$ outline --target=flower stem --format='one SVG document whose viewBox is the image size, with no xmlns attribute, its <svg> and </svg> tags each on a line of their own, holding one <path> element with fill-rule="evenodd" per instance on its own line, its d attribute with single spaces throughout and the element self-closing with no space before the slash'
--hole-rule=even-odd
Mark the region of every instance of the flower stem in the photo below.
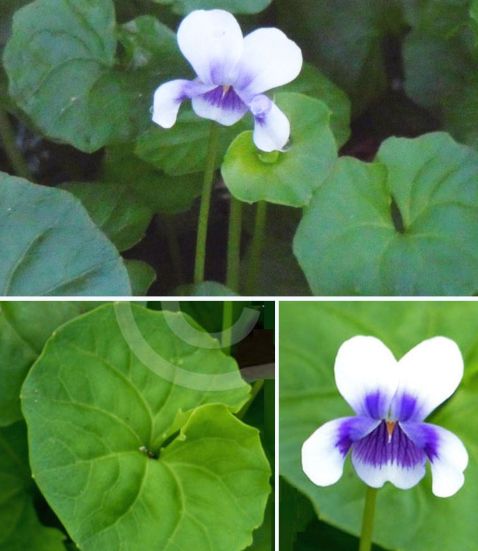
<svg viewBox="0 0 478 551">
<path fill-rule="evenodd" d="M 216 160 L 219 140 L 219 124 L 212 122 L 210 128 L 208 146 L 200 205 L 197 233 L 196 250 L 194 272 L 194 284 L 204 282 L 208 222 Z"/>
<path fill-rule="evenodd" d="M 32 178 L 31 173 L 25 160 L 15 144 L 15 134 L 13 129 L 7 112 L 0 106 L 0 137 L 4 151 L 10 163 L 12 168 L 16 175 L 31 180 Z"/>
<path fill-rule="evenodd" d="M 359 551 L 371 551 L 373 530 L 375 508 L 377 489 L 373 488 L 367 486 L 363 516 Z"/>
<path fill-rule="evenodd" d="M 227 263 L 226 284 L 229 289 L 235 292 L 239 291 L 240 250 L 242 219 L 242 206 L 241 202 L 231 196 L 229 222 L 229 227 L 227 251 Z"/>
<path fill-rule="evenodd" d="M 252 295 L 256 294 L 256 286 L 259 269 L 260 259 L 262 252 L 264 243 L 267 212 L 267 204 L 264 200 L 257 203 L 254 227 L 254 232 L 251 245 L 251 250 L 247 277 L 245 289 L 245 295 Z"/>
</svg>

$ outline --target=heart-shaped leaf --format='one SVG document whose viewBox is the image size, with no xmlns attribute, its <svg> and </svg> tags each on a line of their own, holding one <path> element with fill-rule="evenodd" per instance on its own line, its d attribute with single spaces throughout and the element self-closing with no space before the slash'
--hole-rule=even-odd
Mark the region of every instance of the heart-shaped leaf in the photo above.
<svg viewBox="0 0 478 551">
<path fill-rule="evenodd" d="M 23 551 L 27 549 L 31 551 L 64 551 L 64 536 L 60 531 L 42 525 L 38 519 L 33 504 L 35 490 L 28 464 L 28 451 L 26 437 L 26 428 L 23 422 L 18 422 L 6 428 L 0 428 L 0 551 Z"/>
<path fill-rule="evenodd" d="M 0 173 L 0 241 L 2 245 L 2 261 L 0 265 L 0 289 L 2 295 L 128 295 L 131 291 L 126 270 L 117 250 L 93 223 L 79 201 L 66 191 L 33 184 L 25 180 Z"/>
<path fill-rule="evenodd" d="M 478 391 L 476 376 L 478 365 L 478 303 L 398 302 L 282 303 L 280 313 L 281 324 L 280 421 L 280 472 L 287 480 L 310 498 L 320 518 L 355 535 L 359 535 L 366 487 L 354 472 L 348 458 L 341 481 L 329 488 L 316 487 L 303 473 L 300 462 L 300 449 L 305 439 L 322 424 L 335 418 L 352 414 L 351 410 L 336 388 L 333 367 L 338 348 L 346 340 L 358 334 L 375 336 L 383 340 L 398 358 L 424 339 L 439 335 L 450 337 L 458 343 L 465 359 L 465 378 L 458 392 L 428 419 L 453 431 L 464 441 L 470 455 L 470 463 L 465 473 L 465 485 L 455 496 L 445 499 L 435 497 L 431 491 L 430 476 L 410 490 L 400 491 L 389 483 L 379 490 L 373 540 L 387 549 L 399 549 L 405 551 L 437 551 L 474 550 L 477 533 L 473 512 L 478 490 L 478 448 L 476 444 Z"/>
<path fill-rule="evenodd" d="M 30 372 L 22 391 L 23 410 L 29 427 L 31 465 L 39 487 L 77 545 L 86 551 L 119 550 L 124 541 L 133 542 L 138 548 L 171 551 L 192 546 L 199 551 L 241 550 L 252 541 L 252 531 L 261 524 L 269 490 L 268 481 L 270 469 L 261 446 L 258 432 L 235 418 L 230 411 L 237 411 L 247 399 L 250 389 L 242 379 L 234 361 L 219 350 L 219 344 L 182 313 L 156 312 L 127 303 L 102 307 L 64 326 L 48 342 L 41 357 Z M 195 345 L 189 344 L 176 333 L 184 330 L 184 323 L 188 326 Z"/>
<path fill-rule="evenodd" d="M 374 164 L 366 164 L 354 159 L 342 158 L 328 179 L 317 191 L 299 226 L 294 242 L 294 251 L 315 294 L 405 295 L 472 295 L 478 288 L 478 155 L 472 150 L 453 141 L 449 134 L 433 133 L 414 139 L 391 138 L 382 144 Z"/>
<path fill-rule="evenodd" d="M 337 157 L 337 147 L 330 126 L 330 111 L 323 102 L 300 94 L 292 93 L 281 93 L 275 98 L 278 105 L 288 117 L 291 125 L 291 142 L 284 152 L 265 153 L 257 149 L 253 141 L 253 133 L 249 131 L 242 133 L 233 141 L 226 154 L 222 168 L 222 173 L 226 185 L 234 196 L 240 200 L 251 203 L 263 200 L 279 204 L 298 207 L 308 204 L 314 191 L 326 177 Z"/>
<path fill-rule="evenodd" d="M 121 31 L 116 26 L 113 0 L 95 0 L 73 3 L 68 0 L 37 0 L 18 11 L 14 17 L 12 35 L 5 49 L 4 62 L 10 82 L 9 91 L 19 105 L 47 136 L 66 142 L 85 152 L 92 152 L 107 144 L 132 140 L 148 124 L 152 90 L 160 75 L 159 69 L 163 68 L 163 78 L 174 69 L 170 52 L 177 51 L 178 65 L 183 63 L 177 48 L 174 33 L 158 22 L 145 24 L 143 20 Z M 124 39 L 127 56 L 124 68 L 116 57 L 117 35 Z M 150 43 L 157 47 L 146 57 L 143 50 Z M 148 33 L 148 39 L 134 40 L 131 35 Z M 160 51 L 168 65 L 158 67 L 157 59 L 161 59 Z M 140 56 L 130 52 L 136 47 L 141 48 Z M 147 69 L 149 59 L 153 65 Z M 138 58 L 144 61 L 138 64 Z"/>
<path fill-rule="evenodd" d="M 54 330 L 63 323 L 81 313 L 81 302 L 54 302 L 10 301 L 1 303 L 0 311 L 0 426 L 10 424 L 22 418 L 20 407 L 20 388 L 29 369 L 40 353 L 45 342 Z"/>
<path fill-rule="evenodd" d="M 184 15 L 196 9 L 222 9 L 234 13 L 243 13 L 248 14 L 257 13 L 265 9 L 270 4 L 272 0 L 153 0 L 160 4 L 170 5 L 176 13 Z"/>
<path fill-rule="evenodd" d="M 170 129 L 164 129 L 155 125 L 141 135 L 138 139 L 135 151 L 137 156 L 156 168 L 163 170 L 170 175 L 181 175 L 204 171 L 208 149 L 208 144 L 211 125 L 211 121 L 198 117 L 190 108 L 180 113 L 176 124 Z M 251 127 L 251 123 L 248 115 L 238 123 L 229 127 L 219 127 L 220 136 L 216 161 L 216 167 L 220 166 L 227 148 L 235 137 L 243 131 Z"/>
<path fill-rule="evenodd" d="M 144 203 L 140 201 L 132 191 L 133 187 L 119 183 L 95 182 L 70 182 L 62 185 L 62 188 L 67 190 L 79 199 L 97 226 L 101 229 L 120 251 L 129 249 L 142 239 L 153 215 L 151 209 Z"/>
</svg>

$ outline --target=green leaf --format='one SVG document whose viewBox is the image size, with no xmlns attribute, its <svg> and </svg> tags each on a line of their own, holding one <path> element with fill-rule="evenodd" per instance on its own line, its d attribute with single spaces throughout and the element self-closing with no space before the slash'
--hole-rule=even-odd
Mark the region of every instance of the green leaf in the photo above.
<svg viewBox="0 0 478 551">
<path fill-rule="evenodd" d="M 310 498 L 323 520 L 352 534 L 359 535 L 366 486 L 357 477 L 348 459 L 342 479 L 331 488 L 319 488 L 309 481 L 302 471 L 300 463 L 300 449 L 305 439 L 324 422 L 352 412 L 335 387 L 333 366 L 338 348 L 347 339 L 357 334 L 378 336 L 399 358 L 422 340 L 438 335 L 450 337 L 458 343 L 465 359 L 465 381 L 457 393 L 431 416 L 430 420 L 455 432 L 464 442 L 470 455 L 470 463 L 465 473 L 465 485 L 455 496 L 445 499 L 435 497 L 431 491 L 430 476 L 411 490 L 401 491 L 388 484 L 379 490 L 373 540 L 387 549 L 398 549 L 405 551 L 474 551 L 477 534 L 473 511 L 478 485 L 478 448 L 476 444 L 477 395 L 476 374 L 478 363 L 478 304 L 470 302 L 403 302 L 282 303 L 280 312 L 281 358 L 280 393 L 280 452 L 281 474 L 292 484 Z"/>
<path fill-rule="evenodd" d="M 378 153 L 376 163 L 368 164 L 349 158 L 342 158 L 329 178 L 317 191 L 299 226 L 294 242 L 294 251 L 312 289 L 315 294 L 403 295 L 470 295 L 478 289 L 478 257 L 477 250 L 478 228 L 478 153 L 453 141 L 446 133 L 432 133 L 415 139 L 391 138 L 383 143 Z"/>
<path fill-rule="evenodd" d="M 212 281 L 207 281 L 197 284 L 190 284 L 181 286 L 174 291 L 180 296 L 228 296 L 236 296 L 236 294 L 224 285 L 218 282 Z"/>
<path fill-rule="evenodd" d="M 141 160 L 134 155 L 129 145 L 122 145 L 108 148 L 105 155 L 102 178 L 106 181 L 117 182 L 128 187 L 133 195 L 155 212 L 161 212 L 173 214 L 184 211 L 189 209 L 196 197 L 200 195 L 202 187 L 202 173 L 192 174 L 179 177 L 171 177 L 157 170 L 150 164 Z"/>
<path fill-rule="evenodd" d="M 175 35 L 167 28 L 144 18 L 119 31 L 120 38 L 124 38 L 125 33 L 148 32 L 148 38 L 126 40 L 129 65 L 123 68 L 115 56 L 118 45 L 113 0 L 91 0 L 87 2 L 73 3 L 68 0 L 37 0 L 18 11 L 14 18 L 12 35 L 5 49 L 4 62 L 10 81 L 10 93 L 19 105 L 48 137 L 68 143 L 85 152 L 92 152 L 107 144 L 130 141 L 148 124 L 152 90 L 159 77 L 156 60 L 150 68 L 141 65 L 140 58 L 147 64 L 143 50 L 145 45 L 158 44 L 149 55 L 155 60 L 164 52 L 165 62 L 171 61 L 171 53 L 175 45 Z M 129 51 L 136 46 L 143 48 L 134 54 Z M 168 62 L 168 70 L 174 69 Z"/>
<path fill-rule="evenodd" d="M 331 111 L 330 125 L 339 147 L 347 141 L 350 136 L 350 129 L 351 107 L 350 101 L 345 93 L 311 64 L 305 63 L 299 76 L 296 80 L 278 90 L 286 92 L 295 92 L 314 97 L 324 102 Z"/>
<path fill-rule="evenodd" d="M 253 132 L 244 132 L 235 139 L 227 151 L 222 168 L 222 173 L 226 185 L 232 194 L 241 201 L 252 202 L 263 200 L 279 204 L 298 207 L 308 204 L 314 191 L 324 180 L 337 158 L 337 147 L 329 125 L 330 111 L 321 101 L 295 93 L 283 93 L 277 95 L 276 102 L 288 117 L 291 124 L 291 142 L 284 152 L 265 153 L 257 149 L 253 141 Z"/>
<path fill-rule="evenodd" d="M 3 383 L 0 387 L 0 426 L 10 424 L 22 418 L 20 407 L 20 388 L 28 371 L 40 353 L 45 342 L 56 328 L 81 313 L 81 302 L 51 302 L 13 301 L 0 304 L 0 379 Z"/>
<path fill-rule="evenodd" d="M 23 422 L 19 422 L 6 428 L 0 428 L 0 485 L 2 492 L 0 496 L 0 551 L 60 551 L 64 551 L 64 535 L 58 530 L 44 526 L 38 520 L 33 503 L 35 491 L 28 465 L 28 453 L 25 426 Z"/>
<path fill-rule="evenodd" d="M 102 307 L 66 325 L 49 340 L 23 387 L 22 403 L 29 430 L 31 465 L 39 487 L 77 545 L 86 551 L 119 549 L 124 541 L 143 549 L 185 549 L 193 546 L 199 551 L 240 550 L 251 542 L 253 529 L 261 524 L 269 490 L 268 480 L 270 469 L 261 446 L 257 430 L 247 426 L 232 415 L 248 399 L 249 387 L 241 378 L 235 361 L 218 350 L 218 343 L 204 332 L 191 326 L 184 314 L 152 311 L 139 306 L 121 303 Z M 189 325 L 196 345 L 189 344 L 171 329 L 182 322 Z"/>
<path fill-rule="evenodd" d="M 68 191 L 78 198 L 86 209 L 94 222 L 106 235 L 120 251 L 129 249 L 142 239 L 153 215 L 151 209 L 145 204 L 139 201 L 137 197 L 132 193 L 130 186 L 121 183 L 91 182 L 70 182 L 62 185 L 62 188 Z"/>
<path fill-rule="evenodd" d="M 394 0 L 342 0 L 338 3 L 327 0 L 281 0 L 277 1 L 279 12 L 279 26 L 298 42 L 307 53 L 309 59 L 346 92 L 352 98 L 355 112 L 361 111 L 384 91 L 386 83 L 385 63 L 382 42 L 390 27 L 399 25 L 400 18 L 398 1 Z"/>
<path fill-rule="evenodd" d="M 0 287 L 2 295 L 130 295 L 130 289 L 127 273 L 118 252 L 91 220 L 79 201 L 65 191 L 33 184 L 23 179 L 0 173 L 0 240 L 3 244 L 2 261 L 0 268 Z"/>
<path fill-rule="evenodd" d="M 132 296 L 142 296 L 146 295 L 149 289 L 156 279 L 156 271 L 148 264 L 138 260 L 126 260 L 125 262 L 132 288 Z"/>
<path fill-rule="evenodd" d="M 160 4 L 170 5 L 176 13 L 183 15 L 197 9 L 222 9 L 234 13 L 239 13 L 250 14 L 257 13 L 265 9 L 273 0 L 153 0 Z"/>
<path fill-rule="evenodd" d="M 171 129 L 164 129 L 156 125 L 152 127 L 138 138 L 135 154 L 140 158 L 158 169 L 164 170 L 168 174 L 172 176 L 203 172 L 205 168 L 211 124 L 215 124 L 208 120 L 199 117 L 189 108 L 180 114 L 176 123 Z M 220 127 L 220 137 L 216 162 L 216 169 L 221 165 L 225 152 L 233 139 L 244 130 L 251 126 L 250 121 L 243 119 L 237 124 L 229 127 Z"/>
</svg>

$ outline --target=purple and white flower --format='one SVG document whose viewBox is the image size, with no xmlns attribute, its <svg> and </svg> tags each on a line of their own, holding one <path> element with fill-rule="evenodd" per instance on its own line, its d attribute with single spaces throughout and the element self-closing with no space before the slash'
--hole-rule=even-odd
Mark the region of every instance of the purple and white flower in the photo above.
<svg viewBox="0 0 478 551">
<path fill-rule="evenodd" d="M 233 15 L 224 10 L 194 10 L 180 24 L 177 35 L 179 48 L 197 74 L 197 78 L 193 80 L 173 80 L 161 85 L 154 94 L 153 121 L 164 128 L 170 128 L 175 124 L 181 103 L 191 98 L 193 109 L 198 116 L 216 121 L 228 127 L 240 120 L 250 110 L 255 121 L 253 138 L 257 147 L 266 152 L 283 149 L 289 139 L 290 125 L 286 116 L 264 92 L 294 80 L 300 72 L 302 65 L 302 54 L 300 48 L 277 28 L 261 28 L 243 37 L 241 29 Z"/>
<path fill-rule="evenodd" d="M 424 419 L 456 390 L 463 375 L 463 360 L 458 346 L 449 338 L 437 337 L 423 341 L 397 361 L 391 352 L 380 340 L 373 337 L 356 336 L 343 343 L 338 352 L 335 364 L 335 377 L 338 390 L 357 414 L 353 417 L 345 417 L 327 422 L 312 434 L 304 443 L 302 449 L 302 464 L 304 472 L 316 485 L 327 486 L 336 483 L 342 475 L 345 458 L 350 451 L 353 465 L 359 477 L 370 487 L 379 488 L 387 481 L 402 489 L 412 488 L 424 477 L 426 461 L 430 461 L 432 476 L 432 491 L 438 497 L 448 497 L 456 493 L 464 483 L 464 472 L 468 462 L 468 454 L 461 440 L 452 432 L 433 424 L 425 423 Z"/>
</svg>

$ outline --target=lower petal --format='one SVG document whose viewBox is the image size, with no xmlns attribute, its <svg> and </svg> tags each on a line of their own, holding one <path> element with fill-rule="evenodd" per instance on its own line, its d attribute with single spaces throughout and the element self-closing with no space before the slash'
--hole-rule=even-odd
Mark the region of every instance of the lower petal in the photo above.
<svg viewBox="0 0 478 551">
<path fill-rule="evenodd" d="M 195 97 L 192 101 L 192 105 L 193 109 L 198 116 L 215 121 L 225 126 L 230 126 L 236 123 L 244 116 L 248 109 L 245 103 L 241 100 L 232 87 L 224 86 L 218 86 L 210 90 L 206 93 Z"/>
<path fill-rule="evenodd" d="M 423 447 L 431 464 L 432 478 L 432 490 L 435 495 L 439 497 L 449 497 L 455 494 L 462 486 L 464 482 L 464 471 L 468 464 L 468 454 L 465 447 L 460 439 L 453 433 L 441 427 L 432 424 L 424 423 L 406 423 L 404 427 L 411 439 L 419 446 Z"/>
<path fill-rule="evenodd" d="M 413 442 L 402 429 L 400 425 L 395 423 L 390 429 L 385 421 L 381 421 L 375 430 L 354 444 L 352 450 L 352 462 L 359 477 L 369 486 L 378 488 L 388 481 L 401 489 L 411 488 L 421 480 L 425 474 L 426 453 Z"/>
<path fill-rule="evenodd" d="M 374 429 L 377 423 L 375 420 L 364 417 L 346 417 L 327 422 L 314 432 L 304 443 L 302 447 L 302 469 L 311 481 L 320 486 L 328 486 L 338 481 L 342 475 L 345 458 L 353 442 L 361 438 Z"/>
<path fill-rule="evenodd" d="M 255 145 L 261 150 L 266 152 L 270 152 L 283 149 L 286 145 L 290 136 L 290 124 L 288 119 L 284 113 L 265 95 L 259 95 L 254 97 L 250 103 L 249 107 L 255 119 L 255 123 L 253 137 Z"/>
<path fill-rule="evenodd" d="M 153 114 L 152 121 L 164 128 L 170 128 L 175 124 L 181 104 L 184 100 L 192 98 L 197 95 L 205 92 L 211 88 L 198 81 L 192 81 L 181 79 L 167 82 L 158 87 L 154 95 Z"/>
</svg>

